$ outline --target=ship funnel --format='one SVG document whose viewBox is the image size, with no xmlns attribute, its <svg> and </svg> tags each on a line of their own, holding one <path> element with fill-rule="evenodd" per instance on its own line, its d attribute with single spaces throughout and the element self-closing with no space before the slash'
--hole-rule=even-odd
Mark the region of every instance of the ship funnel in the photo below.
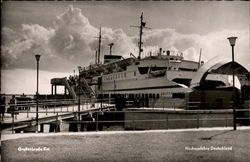
<svg viewBox="0 0 250 162">
<path fill-rule="evenodd" d="M 167 56 L 171 55 L 170 54 L 170 51 L 168 49 L 167 51 Z"/>
</svg>

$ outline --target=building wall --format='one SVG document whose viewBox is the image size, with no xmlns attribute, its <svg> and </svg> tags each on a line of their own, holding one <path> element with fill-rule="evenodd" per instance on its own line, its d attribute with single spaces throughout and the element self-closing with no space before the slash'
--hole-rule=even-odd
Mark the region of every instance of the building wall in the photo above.
<svg viewBox="0 0 250 162">
<path fill-rule="evenodd" d="M 137 111 L 142 111 L 144 109 L 133 109 L 133 111 L 127 112 L 125 112 L 125 129 L 133 130 L 141 130 L 164 129 L 177 129 L 188 128 L 211 127 L 225 127 L 230 126 L 230 128 L 233 124 L 233 119 L 232 112 L 228 111 L 219 112 L 207 111 L 194 111 L 190 112 L 186 111 L 174 111 L 176 112 L 165 111 L 145 110 L 143 112 L 139 112 Z"/>
<path fill-rule="evenodd" d="M 194 91 L 188 94 L 187 95 L 187 102 L 190 102 L 187 105 L 186 109 L 229 109 L 231 108 L 231 104 L 230 102 L 232 98 L 232 93 L 231 91 L 213 90 L 206 90 L 202 91 Z M 193 104 L 191 103 L 194 102 Z M 237 99 L 237 96 L 236 97 Z"/>
</svg>

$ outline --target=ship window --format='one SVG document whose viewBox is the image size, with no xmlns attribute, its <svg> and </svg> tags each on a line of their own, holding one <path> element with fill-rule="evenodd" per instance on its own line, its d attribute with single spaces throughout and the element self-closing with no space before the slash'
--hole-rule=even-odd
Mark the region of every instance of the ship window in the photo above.
<svg viewBox="0 0 250 162">
<path fill-rule="evenodd" d="M 149 67 L 138 67 L 138 72 L 139 70 L 140 74 L 147 74 L 147 73 L 149 69 Z"/>
<path fill-rule="evenodd" d="M 166 67 L 151 67 L 151 71 L 155 71 L 162 70 L 166 69 Z"/>
<path fill-rule="evenodd" d="M 183 93 L 173 93 L 172 96 L 172 98 L 185 98 L 185 94 Z"/>
<path fill-rule="evenodd" d="M 171 81 L 173 81 L 177 83 L 187 85 L 185 86 L 190 86 L 191 80 L 192 79 L 184 78 L 176 78 Z"/>
<path fill-rule="evenodd" d="M 157 93 L 156 98 L 159 98 L 159 94 L 158 95 Z"/>
</svg>

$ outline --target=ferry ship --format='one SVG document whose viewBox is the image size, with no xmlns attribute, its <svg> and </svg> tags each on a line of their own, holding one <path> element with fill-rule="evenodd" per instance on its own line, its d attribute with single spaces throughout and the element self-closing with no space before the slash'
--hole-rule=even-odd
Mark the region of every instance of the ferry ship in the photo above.
<svg viewBox="0 0 250 162">
<path fill-rule="evenodd" d="M 99 47 L 96 53 L 96 60 L 94 65 L 90 65 L 87 67 L 78 67 L 79 72 L 79 76 L 67 78 L 55 78 L 51 80 L 52 88 L 53 85 L 64 84 L 70 94 L 73 98 L 77 98 L 78 95 L 83 95 L 88 98 L 94 97 L 99 98 L 113 98 L 119 94 L 131 99 L 140 98 L 144 98 L 148 99 L 153 98 L 184 98 L 185 93 L 192 91 L 190 87 L 191 81 L 203 63 L 199 58 L 198 62 L 185 59 L 182 53 L 163 49 L 161 48 L 157 51 L 155 55 L 150 54 L 150 55 L 143 58 L 141 56 L 142 51 L 143 53 L 142 42 L 143 29 L 146 28 L 146 24 L 143 20 L 143 12 L 140 18 L 140 26 L 137 26 L 140 30 L 138 46 L 139 50 L 138 57 L 136 57 L 130 52 L 130 58 L 124 58 L 118 55 L 111 55 L 112 47 L 113 43 L 110 44 L 110 55 L 104 55 L 104 63 L 100 63 L 101 30 L 100 26 L 99 41 Z M 223 83 L 227 84 L 226 78 Z M 52 95 L 53 93 L 53 87 L 52 89 Z"/>
</svg>

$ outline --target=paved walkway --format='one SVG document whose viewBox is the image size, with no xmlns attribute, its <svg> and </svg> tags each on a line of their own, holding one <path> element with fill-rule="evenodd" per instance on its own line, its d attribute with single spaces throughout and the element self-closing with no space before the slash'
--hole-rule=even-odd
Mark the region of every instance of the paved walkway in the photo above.
<svg viewBox="0 0 250 162">
<path fill-rule="evenodd" d="M 181 129 L 163 130 L 153 130 L 135 131 L 108 131 L 90 132 L 67 132 L 49 133 L 27 133 L 9 134 L 2 134 L 1 139 L 1 141 L 17 139 L 21 138 L 36 137 L 55 136 L 67 135 L 72 136 L 85 136 L 100 135 L 119 134 L 134 134 L 149 133 L 153 133 L 153 132 L 157 133 L 176 132 L 181 132 L 204 131 L 208 131 L 227 130 L 233 130 L 233 128 L 227 127 L 215 127 L 211 128 L 203 128 L 195 129 L 197 128 L 189 129 Z M 241 126 L 236 128 L 238 129 L 236 131 L 238 130 L 250 130 L 250 127 L 248 126 Z"/>
</svg>

